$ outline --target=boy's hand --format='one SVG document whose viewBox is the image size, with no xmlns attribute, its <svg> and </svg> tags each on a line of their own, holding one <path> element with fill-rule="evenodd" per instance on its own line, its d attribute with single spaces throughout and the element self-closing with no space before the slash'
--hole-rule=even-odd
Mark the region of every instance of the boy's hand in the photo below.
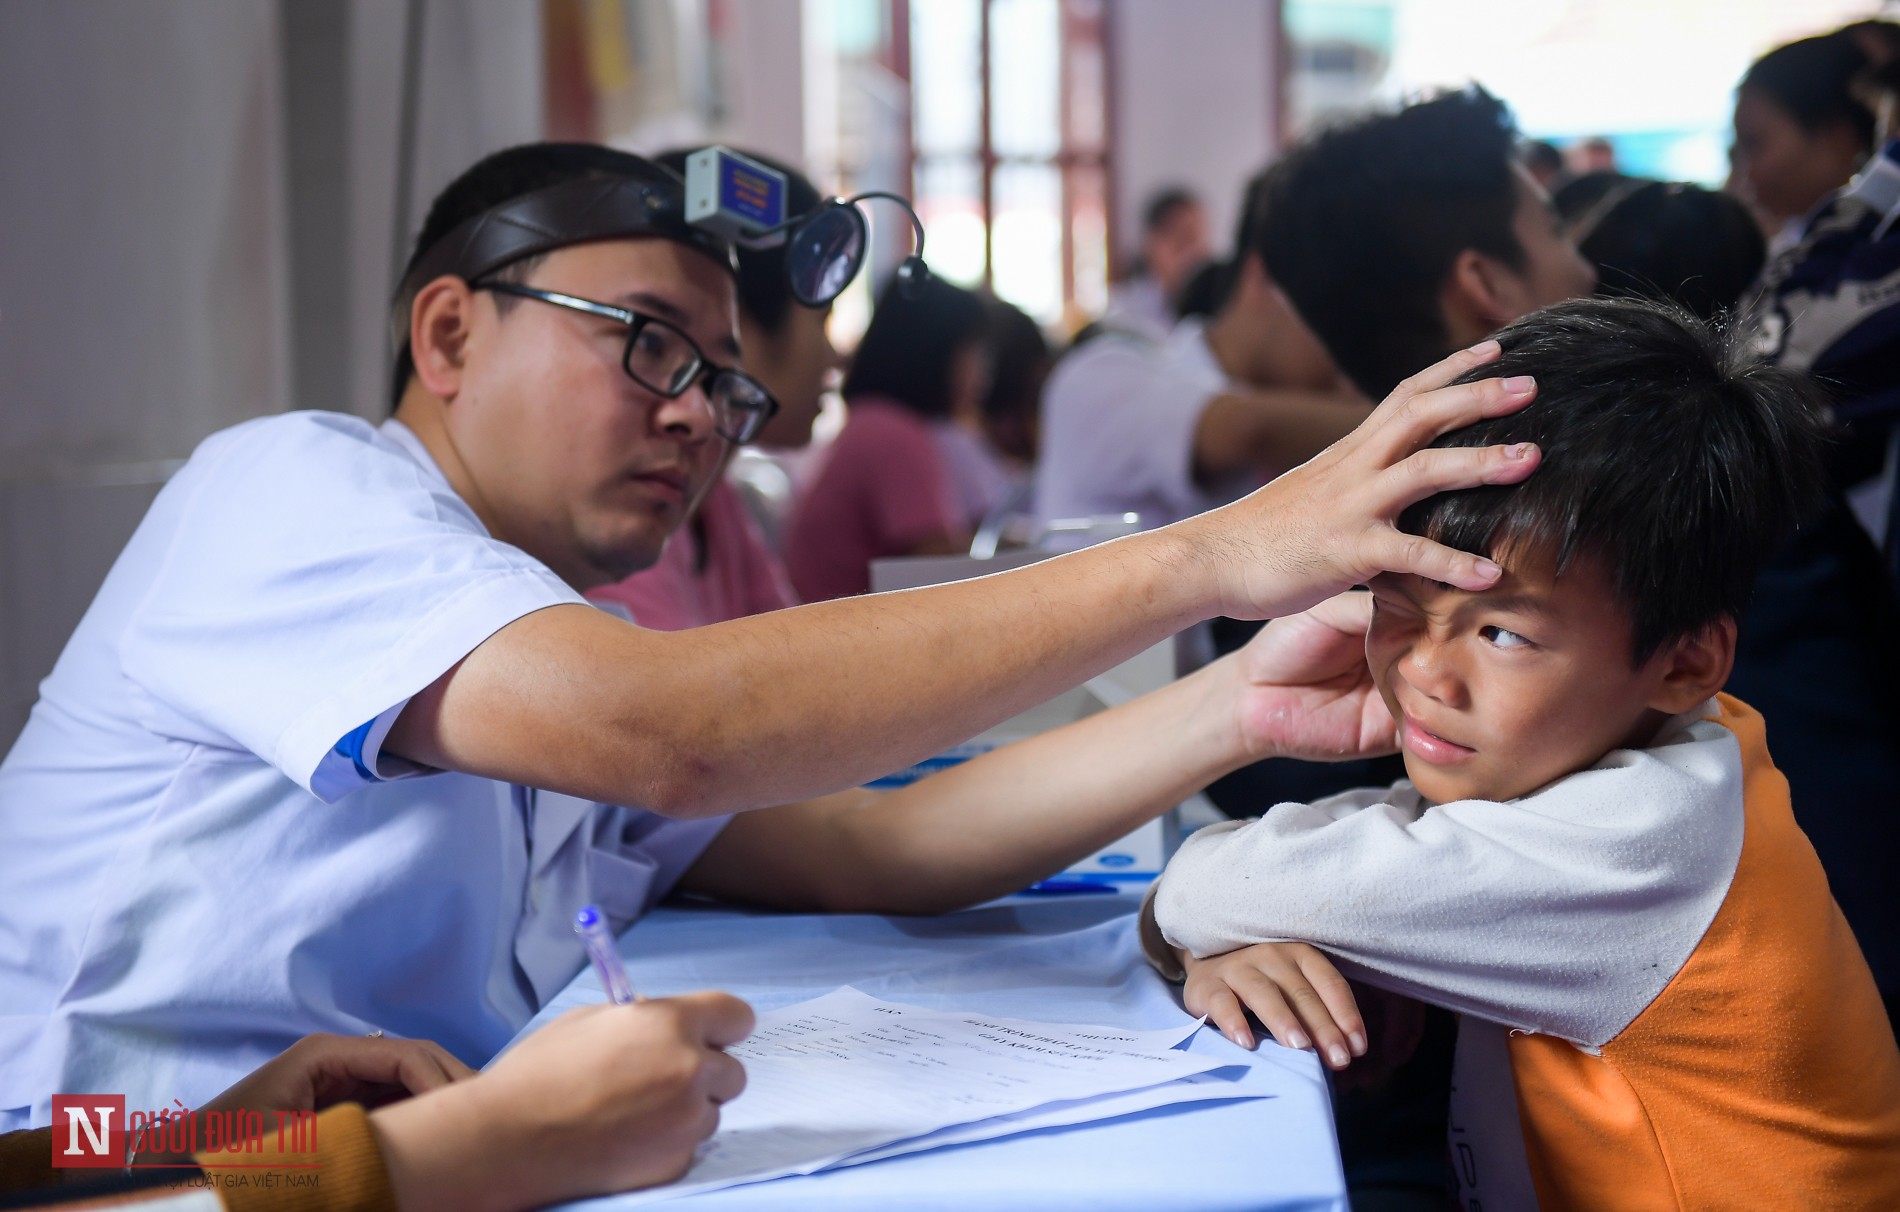
<svg viewBox="0 0 1900 1212">
<path fill-rule="evenodd" d="M 1352 592 L 1333 597 L 1303 613 L 1271 622 L 1234 658 L 1241 685 L 1237 701 L 1237 721 L 1246 754 L 1255 757 L 1280 756 L 1326 761 L 1375 756 L 1396 751 L 1396 723 L 1374 684 L 1365 656 L 1365 637 L 1373 613 L 1370 593 Z"/>
<path fill-rule="evenodd" d="M 1367 1051 L 1365 1028 L 1349 985 L 1322 952 L 1306 943 L 1270 941 L 1206 959 L 1196 959 L 1184 951 L 1179 953 L 1186 972 L 1184 1003 L 1189 1013 L 1206 1015 L 1233 1043 L 1251 1049 L 1257 1043 L 1245 1016 L 1250 1009 L 1281 1045 L 1302 1050 L 1314 1045 L 1329 1068 L 1342 1070 Z"/>
</svg>

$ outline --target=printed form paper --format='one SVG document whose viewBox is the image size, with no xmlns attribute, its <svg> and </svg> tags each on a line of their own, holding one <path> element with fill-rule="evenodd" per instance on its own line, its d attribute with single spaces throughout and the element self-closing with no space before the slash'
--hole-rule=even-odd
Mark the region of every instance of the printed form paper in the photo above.
<svg viewBox="0 0 1900 1212">
<path fill-rule="evenodd" d="M 835 1163 L 839 1166 L 857 1165 L 907 1153 L 990 1139 L 1047 1128 L 1061 1127 L 1135 1114 L 1152 1108 L 1206 1101 L 1273 1097 L 1273 1090 L 1243 1083 L 1256 1074 L 1250 1070 L 1238 1079 L 1208 1074 L 1196 1074 L 1155 1087 L 1086 1099 L 1052 1104 L 1024 1112 L 951 1127 L 919 1137 L 856 1153 Z"/>
<path fill-rule="evenodd" d="M 721 1126 L 680 1182 L 666 1187 L 612 1197 L 613 1206 L 624 1207 L 790 1174 L 810 1173 L 873 1149 L 879 1157 L 952 1143 L 1125 1114 L 1170 1103 L 1265 1094 L 1214 1078 L 1185 1082 L 1229 1062 L 1170 1050 L 1200 1026 L 1197 1021 L 1145 1032 L 934 1010 L 877 999 L 847 987 L 807 1002 L 766 1013 L 750 1039 L 727 1050 L 746 1064 L 746 1092 L 722 1109 Z"/>
</svg>

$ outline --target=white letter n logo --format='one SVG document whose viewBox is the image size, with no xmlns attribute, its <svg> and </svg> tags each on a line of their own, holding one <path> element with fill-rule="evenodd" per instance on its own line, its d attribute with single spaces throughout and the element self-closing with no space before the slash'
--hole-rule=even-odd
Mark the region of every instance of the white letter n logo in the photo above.
<svg viewBox="0 0 1900 1212">
<path fill-rule="evenodd" d="M 110 1122 L 114 1108 L 100 1107 L 96 1109 L 100 1121 L 96 1130 L 88 1112 L 95 1109 L 69 1106 L 65 1108 L 69 1121 L 68 1145 L 65 1154 L 69 1157 L 89 1155 L 107 1155 L 111 1131 Z M 79 1136 L 82 1128 L 91 1148 L 84 1154 L 79 1147 Z"/>
<path fill-rule="evenodd" d="M 111 1167 L 125 1165 L 125 1096 L 55 1095 L 53 1099 L 52 1164 L 57 1167 Z M 57 1122 L 63 1117 L 66 1121 L 63 1149 Z"/>
</svg>

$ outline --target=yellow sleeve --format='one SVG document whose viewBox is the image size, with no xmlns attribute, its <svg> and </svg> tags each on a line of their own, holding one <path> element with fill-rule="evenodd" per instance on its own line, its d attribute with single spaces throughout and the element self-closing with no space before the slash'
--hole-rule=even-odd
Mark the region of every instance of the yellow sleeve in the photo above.
<svg viewBox="0 0 1900 1212">
<path fill-rule="evenodd" d="M 366 1112 L 357 1104 L 346 1102 L 321 1113 L 315 1121 L 314 1148 L 299 1153 L 280 1148 L 276 1132 L 264 1133 L 264 1151 L 239 1154 L 199 1154 L 197 1158 L 209 1182 L 230 1212 L 396 1212 L 397 1207 L 386 1167 Z"/>
<path fill-rule="evenodd" d="M 11 1193 L 50 1185 L 60 1181 L 65 1172 L 54 1170 L 51 1164 L 51 1127 L 11 1132 L 0 1136 L 0 1193 Z"/>
</svg>

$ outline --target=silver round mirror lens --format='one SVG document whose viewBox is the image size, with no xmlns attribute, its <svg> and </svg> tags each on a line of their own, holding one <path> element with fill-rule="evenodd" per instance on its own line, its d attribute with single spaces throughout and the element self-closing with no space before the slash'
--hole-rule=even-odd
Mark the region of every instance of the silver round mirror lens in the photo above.
<svg viewBox="0 0 1900 1212">
<path fill-rule="evenodd" d="M 866 250 L 866 223 L 855 206 L 834 202 L 815 211 L 794 230 L 787 242 L 787 269 L 794 298 L 806 306 L 818 307 L 830 303 L 850 283 L 861 265 Z"/>
</svg>

